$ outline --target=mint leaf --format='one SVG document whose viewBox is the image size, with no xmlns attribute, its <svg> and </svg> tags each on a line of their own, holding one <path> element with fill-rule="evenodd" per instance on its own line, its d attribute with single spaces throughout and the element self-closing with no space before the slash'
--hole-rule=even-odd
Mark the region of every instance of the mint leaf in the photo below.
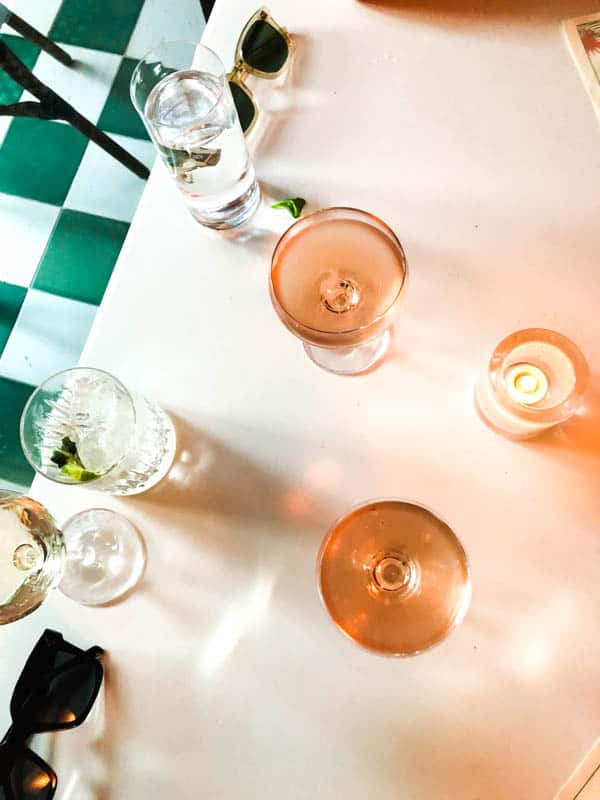
<svg viewBox="0 0 600 800">
<path fill-rule="evenodd" d="M 76 444 L 67 436 L 62 439 L 61 447 L 53 451 L 51 461 L 59 467 L 62 473 L 79 482 L 87 482 L 101 476 L 97 473 L 85 469 L 79 457 Z"/>
<path fill-rule="evenodd" d="M 65 452 L 77 457 L 77 447 L 75 443 L 68 437 L 64 437 L 62 440 L 62 447 L 61 449 Z"/>
<path fill-rule="evenodd" d="M 54 450 L 50 460 L 59 467 L 63 467 L 69 460 L 69 455 L 61 450 Z"/>
<path fill-rule="evenodd" d="M 290 213 L 294 219 L 299 218 L 306 203 L 305 199 L 298 197 L 296 198 L 288 198 L 277 202 L 271 206 L 273 209 L 286 208 Z"/>
</svg>

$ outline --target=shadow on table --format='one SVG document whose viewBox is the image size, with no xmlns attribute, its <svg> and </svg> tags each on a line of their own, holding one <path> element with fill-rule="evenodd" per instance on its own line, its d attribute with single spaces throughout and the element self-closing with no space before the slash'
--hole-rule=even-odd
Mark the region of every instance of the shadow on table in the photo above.
<svg viewBox="0 0 600 800">
<path fill-rule="evenodd" d="M 117 682 L 117 669 L 110 661 L 110 656 L 108 652 L 103 656 L 104 674 L 103 684 L 93 708 L 83 725 L 71 731 L 52 734 L 49 760 L 57 772 L 58 782 L 56 800 L 110 800 L 116 796 L 117 790 L 114 784 L 115 764 L 114 743 L 121 739 L 120 723 L 122 704 L 120 700 Z"/>
<path fill-rule="evenodd" d="M 290 66 L 281 77 L 272 81 L 259 78 L 248 77 L 249 86 L 255 95 L 259 110 L 259 117 L 248 137 L 249 148 L 254 158 L 259 159 L 261 155 L 269 153 L 289 122 L 303 104 L 303 94 L 301 86 L 301 77 L 307 68 L 310 56 L 310 39 L 305 35 L 292 32 L 294 47 Z"/>
<path fill-rule="evenodd" d="M 390 789 L 405 786 L 418 787 L 420 798 L 460 798 L 464 800 L 505 800 L 511 798 L 552 797 L 551 790 L 560 783 L 562 773 L 558 772 L 556 763 L 546 764 L 540 757 L 535 746 L 510 749 L 515 738 L 514 729 L 534 712 L 531 699 L 526 698 L 520 707 L 516 701 L 510 710 L 511 720 L 504 719 L 499 725 L 492 720 L 499 715 L 493 696 L 472 698 L 467 695 L 463 697 L 465 704 L 477 704 L 473 714 L 457 713 L 455 708 L 449 713 L 440 695 L 438 708 L 430 708 L 429 719 L 411 727 L 387 727 L 385 734 L 371 735 L 371 741 L 364 740 L 363 756 L 367 764 L 374 758 L 382 767 L 377 779 L 381 786 L 385 775 Z M 534 728 L 529 730 L 534 743 L 536 732 Z M 455 687 L 459 694 L 463 687 L 457 683 Z M 375 713 L 371 725 L 378 725 Z"/>
<path fill-rule="evenodd" d="M 178 444 L 174 462 L 168 474 L 158 486 L 136 499 L 140 503 L 151 505 L 166 505 L 179 511 L 211 513 L 226 517 L 237 517 L 249 521 L 279 521 L 287 527 L 302 529 L 316 522 L 322 524 L 324 509 L 313 494 L 289 483 L 276 474 L 257 465 L 247 457 L 207 434 L 182 418 L 172 416 L 176 427 Z"/>
<path fill-rule="evenodd" d="M 591 380 L 590 387 L 585 403 L 581 410 L 569 420 L 550 429 L 538 437 L 520 443 L 524 446 L 528 446 L 549 457 L 560 459 L 562 464 L 572 470 L 577 471 L 581 490 L 586 492 L 586 508 L 596 513 L 600 512 L 600 492 L 598 491 L 600 470 L 600 375 L 594 375 Z"/>
<path fill-rule="evenodd" d="M 314 489 L 298 480 L 297 485 L 267 469 L 186 421 L 175 417 L 178 448 L 173 466 L 161 484 L 143 495 L 130 500 L 147 519 L 144 529 L 150 555 L 148 572 L 138 590 L 155 603 L 157 617 L 168 621 L 168 625 L 189 635 L 190 630 L 206 632 L 197 645 L 199 663 L 207 675 L 216 671 L 254 628 L 260 624 L 276 596 L 280 607 L 296 596 L 315 598 L 314 567 L 320 540 L 335 514 Z M 156 530 L 151 521 L 154 514 L 164 519 L 166 529 Z M 284 453 L 291 445 L 280 439 L 278 443 Z M 251 439 L 270 434 L 253 431 Z M 160 561 L 151 557 L 160 550 Z"/>
<path fill-rule="evenodd" d="M 429 17 L 433 19 L 447 18 L 456 21 L 462 17 L 474 21 L 497 18 L 529 20 L 535 22 L 545 19 L 564 19 L 593 12 L 595 4 L 582 0 L 488 0 L 484 3 L 479 0 L 356 0 L 366 7 L 371 7 L 376 10 L 408 17 Z"/>
</svg>

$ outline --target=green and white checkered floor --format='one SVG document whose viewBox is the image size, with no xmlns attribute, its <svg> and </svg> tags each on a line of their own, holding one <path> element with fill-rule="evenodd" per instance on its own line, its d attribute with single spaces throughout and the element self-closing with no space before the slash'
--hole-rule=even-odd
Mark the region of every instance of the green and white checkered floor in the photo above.
<svg viewBox="0 0 600 800">
<path fill-rule="evenodd" d="M 0 116 L 0 488 L 27 488 L 34 474 L 22 455 L 19 440 L 19 420 L 22 409 L 33 388 L 50 374 L 76 364 L 108 282 L 145 184 L 66 123 Z M 63 66 L 24 39 L 3 28 L 0 38 L 49 86 L 149 167 L 154 160 L 154 148 L 129 99 L 128 83 L 136 62 L 161 39 L 199 39 L 204 23 L 200 0 L 4 0 L 10 9 L 66 49 L 77 62 L 71 67 Z M 0 71 L 0 104 L 32 98 Z"/>
</svg>

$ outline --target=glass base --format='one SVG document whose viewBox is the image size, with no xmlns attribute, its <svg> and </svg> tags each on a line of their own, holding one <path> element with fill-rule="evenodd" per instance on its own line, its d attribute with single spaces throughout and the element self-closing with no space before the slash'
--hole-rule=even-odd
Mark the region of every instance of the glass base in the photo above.
<svg viewBox="0 0 600 800">
<path fill-rule="evenodd" d="M 470 602 L 470 573 L 465 552 L 460 542 L 448 525 L 426 508 L 401 500 L 374 500 L 355 509 L 332 527 L 323 542 L 317 564 L 320 595 L 325 607 L 340 630 L 358 644 L 377 653 L 394 656 L 415 655 L 442 641 L 463 619 Z"/>
<path fill-rule="evenodd" d="M 94 482 L 93 486 L 114 495 L 123 496 L 137 495 L 147 491 L 157 485 L 168 473 L 174 461 L 177 445 L 175 428 L 169 415 L 157 404 L 143 399 L 138 405 L 141 444 L 135 447 L 131 456 L 114 472 Z"/>
<path fill-rule="evenodd" d="M 388 328 L 383 334 L 354 347 L 330 348 L 324 348 L 303 342 L 305 352 L 312 361 L 324 370 L 340 375 L 358 375 L 366 372 L 382 360 L 388 349 L 391 337 Z"/>
<path fill-rule="evenodd" d="M 217 230 L 227 230 L 238 227 L 248 222 L 254 215 L 260 206 L 261 194 L 258 182 L 255 179 L 241 195 L 220 208 L 200 208 L 191 202 L 187 202 L 188 207 L 195 220 L 206 227 Z"/>
<path fill-rule="evenodd" d="M 73 516 L 64 524 L 62 531 L 66 547 L 66 556 L 64 573 L 59 586 L 60 591 L 75 602 L 86 605 L 102 605 L 115 600 L 134 587 L 143 573 L 146 559 L 144 545 L 136 528 L 123 516 L 110 510 L 97 508 L 84 511 Z"/>
</svg>

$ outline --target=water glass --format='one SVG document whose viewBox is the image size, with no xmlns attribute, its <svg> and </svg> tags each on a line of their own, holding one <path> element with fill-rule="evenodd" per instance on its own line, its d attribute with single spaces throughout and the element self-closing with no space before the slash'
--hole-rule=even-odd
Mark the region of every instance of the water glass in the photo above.
<svg viewBox="0 0 600 800">
<path fill-rule="evenodd" d="M 176 440 L 173 424 L 167 414 L 155 403 L 137 395 L 131 394 L 119 380 L 103 370 L 81 367 L 61 372 L 47 379 L 30 397 L 23 411 L 20 428 L 22 448 L 27 459 L 36 471 L 48 479 L 64 484 L 83 485 L 117 495 L 138 494 L 156 485 L 169 470 L 175 454 Z"/>
<path fill-rule="evenodd" d="M 202 224 L 214 229 L 228 229 L 246 223 L 258 208 L 260 192 L 222 62 L 214 52 L 202 45 L 179 41 L 162 43 L 146 55 L 139 63 L 133 73 L 130 87 L 131 99 L 194 218 Z"/>
</svg>

